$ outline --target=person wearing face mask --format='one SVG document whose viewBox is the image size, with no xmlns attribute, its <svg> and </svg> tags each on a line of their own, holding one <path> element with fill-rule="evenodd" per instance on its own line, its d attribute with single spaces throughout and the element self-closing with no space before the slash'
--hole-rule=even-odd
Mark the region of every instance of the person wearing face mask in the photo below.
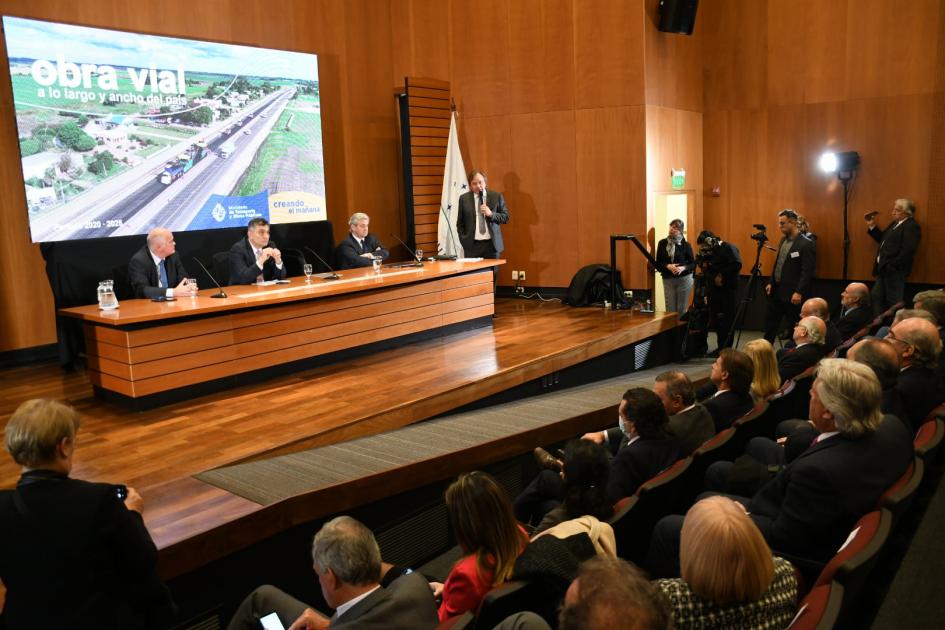
<svg viewBox="0 0 945 630">
<path fill-rule="evenodd" d="M 636 492 L 639 486 L 675 462 L 680 454 L 678 443 L 669 431 L 669 419 L 662 399 L 648 388 L 636 387 L 625 392 L 618 406 L 618 424 L 621 434 L 620 441 L 606 439 L 599 432 L 586 434 L 582 438 L 601 443 L 606 441 L 612 453 L 606 495 L 607 499 L 613 503 Z M 515 517 L 522 523 L 536 522 L 564 499 L 565 485 L 560 473 L 561 463 L 540 449 L 536 449 L 536 458 L 543 470 L 514 501 Z M 538 450 L 545 455 L 539 459 Z"/>
<path fill-rule="evenodd" d="M 669 223 L 668 237 L 659 241 L 656 252 L 657 270 L 661 273 L 664 291 L 666 312 L 685 313 L 688 307 L 690 293 L 693 286 L 694 254 L 691 246 L 683 237 L 684 223 L 681 219 L 675 219 Z"/>
</svg>

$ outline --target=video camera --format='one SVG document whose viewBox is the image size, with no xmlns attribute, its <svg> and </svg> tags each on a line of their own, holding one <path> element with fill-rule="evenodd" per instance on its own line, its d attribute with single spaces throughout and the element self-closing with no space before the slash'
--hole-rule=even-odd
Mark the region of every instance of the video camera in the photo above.
<svg viewBox="0 0 945 630">
<path fill-rule="evenodd" d="M 769 239 L 766 233 L 767 229 L 765 225 L 761 224 L 753 224 L 753 227 L 758 231 L 750 236 L 751 239 L 761 243 L 766 243 Z"/>
</svg>

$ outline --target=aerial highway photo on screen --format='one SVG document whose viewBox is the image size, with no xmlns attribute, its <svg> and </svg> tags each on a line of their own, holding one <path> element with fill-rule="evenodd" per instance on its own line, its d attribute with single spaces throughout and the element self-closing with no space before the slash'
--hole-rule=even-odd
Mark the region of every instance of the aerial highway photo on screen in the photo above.
<svg viewBox="0 0 945 630">
<path fill-rule="evenodd" d="M 2 18 L 11 74 L 17 128 L 32 240 L 42 242 L 141 234 L 161 225 L 175 231 L 239 226 L 256 215 L 276 223 L 325 220 L 325 184 L 317 57 L 310 54 L 124 32 L 8 17 Z"/>
</svg>

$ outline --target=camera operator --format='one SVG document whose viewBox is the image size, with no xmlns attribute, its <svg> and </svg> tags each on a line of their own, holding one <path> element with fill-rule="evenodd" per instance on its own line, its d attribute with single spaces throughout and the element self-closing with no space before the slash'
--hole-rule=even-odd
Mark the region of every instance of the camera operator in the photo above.
<svg viewBox="0 0 945 630">
<path fill-rule="evenodd" d="M 768 296 L 765 318 L 764 338 L 772 343 L 778 333 L 783 318 L 787 318 L 790 327 L 795 326 L 799 320 L 804 294 L 810 291 L 814 273 L 816 253 L 814 243 L 801 235 L 798 225 L 798 214 L 792 209 L 785 209 L 778 213 L 779 226 L 783 235 L 777 251 L 777 256 L 773 270 L 765 289 Z"/>
<path fill-rule="evenodd" d="M 712 354 L 716 354 L 726 347 L 732 346 L 729 334 L 735 317 L 739 274 L 742 266 L 742 261 L 738 250 L 733 244 L 723 241 L 710 231 L 704 230 L 698 235 L 697 242 L 700 248 L 696 261 L 703 271 L 705 278 L 707 303 L 711 317 L 710 326 L 716 331 L 718 347 Z"/>
</svg>

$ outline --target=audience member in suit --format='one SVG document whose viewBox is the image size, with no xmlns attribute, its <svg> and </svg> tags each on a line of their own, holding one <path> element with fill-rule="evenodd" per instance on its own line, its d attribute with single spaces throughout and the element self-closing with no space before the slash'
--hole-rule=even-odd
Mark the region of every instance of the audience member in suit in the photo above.
<svg viewBox="0 0 945 630">
<path fill-rule="evenodd" d="M 875 315 L 881 313 L 903 299 L 906 278 L 911 271 L 913 260 L 921 238 L 921 229 L 914 218 L 915 206 L 911 199 L 901 198 L 895 201 L 891 212 L 892 220 L 884 231 L 876 224 L 875 215 L 868 215 L 867 222 L 868 234 L 880 244 L 876 256 L 873 271 L 876 280 L 871 291 L 872 303 Z"/>
<path fill-rule="evenodd" d="M 470 191 L 460 196 L 456 222 L 457 234 L 466 257 L 498 258 L 504 249 L 501 225 L 509 222 L 509 212 L 502 194 L 492 190 L 486 190 L 487 178 L 481 171 L 474 171 L 469 174 Z"/>
<path fill-rule="evenodd" d="M 945 297 L 939 297 L 937 296 L 933 298 L 929 297 L 915 301 L 915 308 L 930 313 L 935 319 L 935 323 L 939 333 L 939 337 L 943 344 L 945 344 L 945 316 Z M 938 373 L 941 377 L 945 377 L 945 351 L 939 355 L 939 361 L 937 369 Z M 940 291 L 924 292 L 922 293 L 930 293 L 942 295 Z"/>
<path fill-rule="evenodd" d="M 366 213 L 356 212 L 349 218 L 349 235 L 337 246 L 335 254 L 335 261 L 338 269 L 347 269 L 372 266 L 374 258 L 379 257 L 383 260 L 389 257 L 389 252 L 374 235 L 369 233 L 370 218 Z"/>
<path fill-rule="evenodd" d="M 828 304 L 823 298 L 815 297 L 807 300 L 802 304 L 800 315 L 801 319 L 812 316 L 818 318 L 824 322 L 825 326 L 825 333 L 823 347 L 825 355 L 829 355 L 843 340 L 840 332 L 832 322 L 830 317 Z M 792 339 L 784 344 L 784 347 L 789 349 L 796 347 L 796 342 Z"/>
<path fill-rule="evenodd" d="M 675 438 L 679 447 L 680 456 L 687 456 L 715 434 L 714 423 L 712 417 L 703 405 L 697 403 L 692 383 L 685 373 L 675 370 L 669 370 L 658 375 L 655 380 L 653 391 L 658 395 L 669 418 L 669 431 Z M 627 439 L 619 427 L 613 427 L 605 431 L 587 433 L 582 438 L 607 445 L 612 454 L 616 454 L 619 448 L 626 445 Z"/>
<path fill-rule="evenodd" d="M 113 484 L 93 483 L 70 478 L 80 420 L 75 410 L 53 400 L 35 399 L 21 403 L 5 425 L 5 447 L 23 472 L 14 490 L 0 490 L 0 579 L 7 589 L 3 615 L 7 628 L 169 628 L 175 608 L 157 574 L 157 551 L 142 518 L 143 499 L 132 487 L 123 501 Z"/>
<path fill-rule="evenodd" d="M 786 317 L 789 325 L 793 327 L 800 318 L 800 310 L 804 295 L 810 291 L 814 273 L 816 256 L 813 242 L 801 236 L 798 227 L 798 215 L 794 210 L 784 209 L 778 215 L 779 226 L 783 235 L 779 245 L 777 257 L 769 280 L 765 287 L 765 291 L 768 296 L 766 308 L 764 338 L 772 343 L 779 332 L 782 320 Z"/>
<path fill-rule="evenodd" d="M 754 369 L 751 359 L 743 352 L 726 347 L 712 365 L 710 379 L 717 388 L 717 392 L 711 397 L 702 402 L 713 418 L 715 431 L 719 432 L 731 426 L 734 421 L 748 413 L 754 406 L 750 390 L 753 379 Z"/>
<path fill-rule="evenodd" d="M 693 287 L 694 255 L 691 245 L 683 237 L 684 223 L 681 219 L 675 219 L 669 223 L 669 236 L 659 241 L 656 250 L 657 269 L 662 277 L 667 312 L 685 313 L 688 309 L 690 293 Z"/>
<path fill-rule="evenodd" d="M 895 324 L 886 339 L 894 345 L 899 353 L 901 369 L 898 380 L 897 387 L 904 405 L 908 423 L 915 432 L 933 408 L 945 400 L 945 388 L 937 371 L 939 356 L 942 350 L 942 344 L 937 329 L 933 323 L 922 318 L 912 317 Z"/>
<path fill-rule="evenodd" d="M 750 499 L 740 499 L 773 550 L 825 563 L 838 549 L 857 520 L 873 508 L 880 495 L 901 476 L 914 456 L 911 434 L 901 423 L 887 416 L 885 420 L 880 410 L 881 386 L 870 367 L 845 359 L 826 359 L 821 362 L 811 394 L 809 417 L 820 433 L 817 441 L 786 466 Z M 649 567 L 655 575 L 671 577 L 675 569 L 670 561 L 678 555 L 681 521 L 677 515 L 661 519 L 654 530 L 648 556 Z"/>
<path fill-rule="evenodd" d="M 187 272 L 176 252 L 176 245 L 172 233 L 164 228 L 155 228 L 148 233 L 146 245 L 133 255 L 128 264 L 128 279 L 135 298 L 175 297 L 190 294 L 190 289 L 185 282 L 188 277 Z"/>
<path fill-rule="evenodd" d="M 836 325 L 842 341 L 849 339 L 860 330 L 870 324 L 873 318 L 868 286 L 859 282 L 849 283 L 841 295 L 841 305 L 840 316 Z"/>
<path fill-rule="evenodd" d="M 782 382 L 795 377 L 815 365 L 825 355 L 824 340 L 826 332 L 826 324 L 818 317 L 810 316 L 802 319 L 795 325 L 793 333 L 794 348 L 783 350 L 778 362 L 778 369 Z"/>
<path fill-rule="evenodd" d="M 854 344 L 847 353 L 847 358 L 870 367 L 879 379 L 882 390 L 882 397 L 881 410 L 884 414 L 894 416 L 911 428 L 909 416 L 897 386 L 900 372 L 900 358 L 896 347 L 890 340 L 878 339 L 868 337 Z"/>
<path fill-rule="evenodd" d="M 796 611 L 797 579 L 791 562 L 773 556 L 761 533 L 743 507 L 727 497 L 713 496 L 697 502 L 687 513 L 682 524 L 679 557 L 681 578 L 656 580 L 655 584 L 672 603 L 675 626 L 679 628 L 783 628 L 789 625 Z"/>
<path fill-rule="evenodd" d="M 777 359 L 772 344 L 764 339 L 756 339 L 747 343 L 744 347 L 744 352 L 751 359 L 753 366 L 753 377 L 750 389 L 753 401 L 757 403 L 767 399 L 778 391 L 782 382 L 778 369 Z"/>
<path fill-rule="evenodd" d="M 612 505 L 621 498 L 632 495 L 640 485 L 674 463 L 679 455 L 679 446 L 669 432 L 668 416 L 661 400 L 654 392 L 644 388 L 633 388 L 625 392 L 618 406 L 618 434 L 611 430 L 585 434 L 582 438 L 607 446 L 614 455 L 611 460 L 606 495 Z M 539 447 L 535 451 L 539 466 L 543 469 L 514 501 L 515 516 L 523 523 L 537 522 L 550 510 L 564 499 L 565 485 L 559 473 L 563 463 Z"/>
<path fill-rule="evenodd" d="M 438 615 L 441 622 L 469 611 L 476 611 L 486 593 L 510 578 L 517 558 L 528 543 L 528 537 L 515 519 L 511 503 L 505 492 L 491 476 L 483 472 L 475 471 L 462 475 L 446 489 L 445 500 L 450 519 L 451 529 L 464 555 L 453 567 L 444 583 L 431 582 L 435 597 L 441 600 Z"/>
<path fill-rule="evenodd" d="M 252 284 L 256 282 L 285 278 L 287 273 L 282 260 L 282 253 L 269 238 L 270 234 L 270 229 L 268 221 L 261 217 L 255 217 L 249 221 L 246 237 L 233 245 L 229 251 L 230 270 L 229 279 L 229 284 Z"/>
<path fill-rule="evenodd" d="M 593 516 L 601 521 L 607 521 L 613 514 L 613 502 L 607 498 L 606 493 L 610 469 L 610 461 L 606 450 L 602 445 L 590 440 L 574 439 L 566 443 L 560 475 L 550 470 L 541 471 L 540 476 L 553 476 L 563 481 L 563 499 L 559 504 L 546 513 L 536 528 L 534 533 L 540 533 L 565 521 L 587 515 Z"/>
<path fill-rule="evenodd" d="M 368 629 L 433 628 L 437 625 L 436 605 L 429 583 L 417 572 L 398 577 L 385 586 L 381 584 L 382 563 L 379 548 L 371 531 L 350 516 L 339 516 L 324 524 L 314 538 L 312 545 L 313 567 L 326 603 L 336 611 L 331 619 L 277 588 L 267 585 L 254 590 L 240 605 L 228 626 L 229 630 L 258 630 L 260 617 L 275 612 L 284 626 L 301 629 L 348 628 Z"/>
</svg>

